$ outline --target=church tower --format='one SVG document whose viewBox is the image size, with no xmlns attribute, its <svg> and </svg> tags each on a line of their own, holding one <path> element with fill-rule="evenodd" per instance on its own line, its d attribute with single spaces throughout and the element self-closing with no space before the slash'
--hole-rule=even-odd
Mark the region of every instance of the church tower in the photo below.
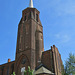
<svg viewBox="0 0 75 75">
<path fill-rule="evenodd" d="M 15 65 L 16 67 L 15 72 L 16 70 L 16 75 L 21 75 L 22 68 L 23 69 L 27 69 L 28 65 L 29 67 L 30 65 L 31 69 L 35 70 L 35 66 L 36 68 L 41 62 L 41 57 L 43 50 L 44 52 L 43 39 L 43 29 L 42 25 L 40 21 L 39 14 L 40 13 L 37 9 L 33 7 L 33 1 L 31 0 L 30 1 L 29 7 L 23 10 L 22 13 L 22 17 L 19 23 L 18 28 L 17 42 L 16 53 Z"/>
<path fill-rule="evenodd" d="M 30 0 L 29 7 L 23 10 L 22 13 L 22 17 L 18 25 L 18 32 L 17 39 L 16 54 L 15 61 L 10 61 L 10 59 L 8 59 L 8 63 L 1 65 L 0 66 L 0 75 L 11 75 L 14 71 L 16 75 L 24 75 L 24 71 L 28 69 L 28 66 L 30 66 L 30 68 L 34 70 L 34 74 L 37 75 L 62 75 L 62 63 L 63 65 L 61 58 L 61 56 L 59 52 L 57 47 L 55 45 L 51 46 L 51 49 L 44 51 L 43 38 L 43 29 L 39 16 L 40 12 L 35 8 L 33 6 L 33 0 Z"/>
</svg>

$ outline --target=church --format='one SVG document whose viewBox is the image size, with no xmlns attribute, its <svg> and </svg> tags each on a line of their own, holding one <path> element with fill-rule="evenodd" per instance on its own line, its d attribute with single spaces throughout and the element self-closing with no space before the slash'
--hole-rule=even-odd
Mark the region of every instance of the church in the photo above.
<svg viewBox="0 0 75 75">
<path fill-rule="evenodd" d="M 15 61 L 10 61 L 12 60 L 8 59 L 8 63 L 7 63 L 0 65 L 0 75 L 9 75 L 13 74 L 14 71 L 16 74 L 17 75 L 24 75 L 24 70 L 27 70 L 29 65 L 31 69 L 34 70 L 34 74 L 37 75 L 62 75 L 62 66 L 61 68 L 62 64 L 61 56 L 60 54 L 57 47 L 55 45 L 51 46 L 51 49 L 44 51 L 43 35 L 43 27 L 41 23 L 39 15 L 40 13 L 37 9 L 33 7 L 33 0 L 30 0 L 30 2 L 29 7 L 23 10 L 22 13 L 22 17 L 18 25 L 17 43 L 16 50 Z"/>
</svg>

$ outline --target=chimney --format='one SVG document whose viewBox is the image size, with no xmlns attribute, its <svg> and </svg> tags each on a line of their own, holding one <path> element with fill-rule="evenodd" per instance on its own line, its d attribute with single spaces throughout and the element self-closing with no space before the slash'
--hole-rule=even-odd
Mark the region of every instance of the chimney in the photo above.
<svg viewBox="0 0 75 75">
<path fill-rule="evenodd" d="M 8 63 L 11 62 L 11 59 L 8 59 Z"/>
<path fill-rule="evenodd" d="M 55 45 L 52 46 L 55 47 Z"/>
<path fill-rule="evenodd" d="M 52 50 L 52 45 L 51 48 Z"/>
</svg>

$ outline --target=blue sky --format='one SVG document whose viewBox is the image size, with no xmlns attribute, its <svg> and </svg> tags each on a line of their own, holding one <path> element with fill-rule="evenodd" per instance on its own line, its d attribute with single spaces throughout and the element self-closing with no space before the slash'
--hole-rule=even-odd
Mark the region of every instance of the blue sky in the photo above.
<svg viewBox="0 0 75 75">
<path fill-rule="evenodd" d="M 66 59 L 67 59 L 70 52 L 75 54 L 75 0 L 34 0 L 34 7 L 38 9 L 40 12 L 40 18 L 43 26 L 44 42 L 44 49 L 46 50 L 51 49 L 49 48 L 53 45 L 57 45 L 56 46 L 58 49 L 61 55 L 63 62 L 63 64 Z M 17 36 L 18 24 L 22 16 L 22 10 L 28 7 L 29 5 L 29 0 L 0 0 L 0 64 L 1 64 L 7 63 L 8 58 L 12 59 L 11 60 L 11 61 L 15 60 L 16 48 Z"/>
</svg>

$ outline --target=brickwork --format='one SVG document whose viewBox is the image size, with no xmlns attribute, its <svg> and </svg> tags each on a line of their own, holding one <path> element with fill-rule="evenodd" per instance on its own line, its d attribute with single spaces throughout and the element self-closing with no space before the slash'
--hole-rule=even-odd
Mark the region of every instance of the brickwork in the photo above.
<svg viewBox="0 0 75 75">
<path fill-rule="evenodd" d="M 62 62 L 60 54 L 58 50 L 54 44 L 52 48 L 51 46 L 51 49 L 53 53 L 54 66 L 55 72 L 56 75 L 61 75 L 61 69 L 62 63 L 60 62 Z"/>
<path fill-rule="evenodd" d="M 7 75 L 8 72 L 9 74 L 10 75 L 14 72 L 14 67 L 15 61 L 7 63 L 6 64 L 0 65 L 0 75 Z"/>
<path fill-rule="evenodd" d="M 52 51 L 50 50 L 46 51 L 45 50 L 42 54 L 42 59 L 41 59 L 43 64 L 51 71 L 54 73 L 53 63 L 55 62 L 53 62 Z"/>
<path fill-rule="evenodd" d="M 27 71 L 29 65 L 31 68 L 31 69 L 35 70 L 35 68 L 36 68 L 41 64 L 45 65 L 47 68 L 49 70 L 54 73 L 56 74 L 54 75 L 61 75 L 61 65 L 62 63 L 61 56 L 58 51 L 58 50 L 55 46 L 55 45 L 52 46 L 50 50 L 44 51 L 43 38 L 43 28 L 40 20 L 39 15 L 40 12 L 35 8 L 26 8 L 26 9 L 22 11 L 22 17 L 19 23 L 18 28 L 17 42 L 16 51 L 16 56 L 15 61 L 11 62 L 10 58 L 8 61 L 8 63 L 1 65 L 0 66 L 0 75 L 10 75 L 14 72 L 13 71 L 17 74 L 15 75 L 21 75 L 21 71 L 23 67 L 24 69 L 24 66 Z M 49 74 L 40 74 L 43 75 L 51 75 Z"/>
<path fill-rule="evenodd" d="M 42 59 L 41 59 L 43 64 L 51 71 L 57 75 L 61 75 L 61 67 L 62 63 L 61 56 L 58 51 L 58 50 L 54 44 L 52 48 L 51 46 L 51 50 L 44 51 L 42 54 Z"/>
<path fill-rule="evenodd" d="M 27 57 L 28 58 L 28 62 L 27 61 L 25 62 L 30 63 L 27 65 L 23 65 L 26 67 L 30 66 L 31 68 L 31 69 L 35 70 L 35 66 L 36 68 L 40 63 L 37 62 L 40 61 L 41 61 L 41 57 L 43 49 L 44 49 L 43 44 L 43 30 L 39 17 L 39 11 L 35 8 L 28 8 L 22 11 L 22 18 L 19 24 L 18 31 L 17 45 L 16 52 L 16 56 L 15 63 L 16 61 L 15 66 L 16 67 L 15 71 L 17 75 L 19 75 L 21 74 L 16 71 L 19 71 L 20 73 L 20 70 L 17 70 L 18 66 L 16 66 L 17 64 L 21 65 L 20 57 L 23 55 Z M 36 15 L 38 15 L 37 18 L 36 20 Z M 22 66 L 20 66 L 20 68 L 24 67 Z"/>
</svg>

